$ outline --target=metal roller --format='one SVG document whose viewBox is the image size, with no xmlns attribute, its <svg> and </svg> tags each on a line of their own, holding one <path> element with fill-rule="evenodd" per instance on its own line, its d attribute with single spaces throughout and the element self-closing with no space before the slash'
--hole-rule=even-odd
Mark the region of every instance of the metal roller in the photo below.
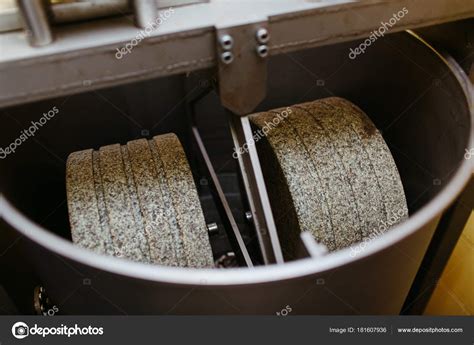
<svg viewBox="0 0 474 345">
<path fill-rule="evenodd" d="M 395 162 L 381 134 L 364 112 L 348 101 L 340 98 L 328 98 L 321 100 L 300 104 L 289 107 L 251 115 L 250 120 L 262 137 L 256 142 L 273 210 L 280 210 L 275 216 L 280 240 L 286 260 L 295 259 L 300 232 L 309 231 L 319 243 L 323 244 L 331 251 L 337 250 L 385 232 L 388 224 L 395 225 L 409 216 L 402 183 Z"/>
<path fill-rule="evenodd" d="M 83 247 L 105 254 L 126 258 L 134 261 L 180 267 L 214 267 L 213 258 L 206 225 L 193 179 L 184 151 L 177 137 L 173 134 L 155 136 L 152 140 L 141 139 L 132 141 L 123 146 L 117 144 L 101 147 L 98 151 L 86 150 L 72 153 L 67 160 L 67 191 L 69 215 L 73 242 Z"/>
</svg>

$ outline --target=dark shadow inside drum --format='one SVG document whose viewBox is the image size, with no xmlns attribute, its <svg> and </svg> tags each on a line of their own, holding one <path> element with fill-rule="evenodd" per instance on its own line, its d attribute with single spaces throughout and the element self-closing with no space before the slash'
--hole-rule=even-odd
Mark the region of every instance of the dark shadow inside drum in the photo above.
<svg viewBox="0 0 474 345">
<path fill-rule="evenodd" d="M 410 214 L 414 213 L 434 197 L 448 182 L 463 160 L 463 154 L 469 139 L 471 119 L 464 102 L 465 97 L 457 81 L 442 60 L 415 38 L 403 32 L 380 39 L 355 59 L 349 59 L 349 50 L 360 42 L 352 42 L 271 57 L 269 64 L 267 97 L 256 111 L 261 111 L 331 96 L 347 98 L 366 112 L 382 133 L 394 157 L 403 182 Z M 177 133 L 190 159 L 192 167 L 198 170 L 187 124 L 185 105 L 187 100 L 202 87 L 202 79 L 213 75 L 212 70 L 192 74 L 189 78 L 179 75 L 106 89 L 90 90 L 86 86 L 81 94 L 23 105 L 1 110 L 0 147 L 7 147 L 46 112 L 55 107 L 60 111 L 31 137 L 16 147 L 16 151 L 1 160 L 0 183 L 2 192 L 13 205 L 36 222 L 65 238 L 70 238 L 65 189 L 65 162 L 68 154 L 74 151 L 116 143 L 123 144 L 131 140 L 168 132 Z M 218 172 L 225 178 L 236 175 L 237 165 L 232 155 L 232 144 L 224 112 L 214 91 L 196 103 L 195 109 L 202 131 L 202 135 Z M 202 186 L 200 172 L 193 171 L 202 197 L 206 198 L 206 188 Z M 237 179 L 231 177 L 227 189 L 229 194 L 238 192 Z M 239 209 L 240 200 L 234 210 L 240 219 L 246 209 Z"/>
</svg>

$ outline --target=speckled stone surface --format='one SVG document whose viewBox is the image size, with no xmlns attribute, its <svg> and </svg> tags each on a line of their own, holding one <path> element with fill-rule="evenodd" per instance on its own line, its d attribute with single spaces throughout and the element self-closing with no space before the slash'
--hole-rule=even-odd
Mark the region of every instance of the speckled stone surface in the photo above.
<svg viewBox="0 0 474 345">
<path fill-rule="evenodd" d="M 344 103 L 347 110 L 346 114 L 352 117 L 354 131 L 358 133 L 359 137 L 365 148 L 379 184 L 383 192 L 382 197 L 387 214 L 387 219 L 393 223 L 394 217 L 397 222 L 408 218 L 408 210 L 402 182 L 394 160 L 389 148 L 383 139 L 383 137 L 375 127 L 369 118 L 362 110 L 352 103 L 346 100 L 339 98 L 332 98 L 327 100 L 337 104 Z M 377 133 L 373 139 L 370 133 Z"/>
<path fill-rule="evenodd" d="M 79 243 L 86 248 L 94 250 L 100 253 L 106 253 L 106 245 L 109 240 L 110 234 L 105 232 L 101 225 L 97 199 L 94 183 L 93 158 L 92 160 L 93 150 L 85 150 L 72 153 L 68 158 L 66 168 L 66 174 L 69 217 L 71 226 L 74 230 L 72 233 L 72 238 L 74 242 Z M 97 229 L 92 234 L 88 229 Z"/>
<path fill-rule="evenodd" d="M 127 143 L 127 146 L 135 182 L 136 191 L 143 216 L 145 228 L 145 232 L 150 248 L 150 254 L 152 261 L 170 266 L 177 266 L 178 264 L 174 247 L 173 230 L 173 220 L 166 216 L 170 201 L 161 189 L 166 188 L 159 179 L 159 175 L 155 167 L 150 148 L 146 139 L 139 139 Z"/>
<path fill-rule="evenodd" d="M 98 151 L 87 150 L 74 153 L 69 156 L 67 164 L 67 183 L 68 203 L 73 241 L 79 245 L 106 254 L 124 257 L 136 261 L 172 266 L 191 267 L 214 267 L 213 258 L 205 222 L 191 172 L 182 147 L 174 134 L 166 134 L 149 141 L 142 139 L 132 141 L 123 146 L 117 144 L 103 147 Z"/>
<path fill-rule="evenodd" d="M 275 169 L 282 169 L 294 202 L 287 202 L 289 198 L 284 198 L 284 201 L 279 199 L 278 195 L 269 195 L 271 200 L 278 200 L 278 206 L 271 206 L 276 211 L 275 220 L 278 228 L 289 207 L 295 207 L 297 215 L 305 213 L 305 209 L 310 209 L 314 211 L 306 217 L 298 217 L 300 229 L 311 229 L 316 240 L 334 247 L 334 237 L 332 233 L 325 230 L 331 227 L 331 219 L 326 200 L 327 195 L 317 171 L 313 168 L 309 153 L 304 148 L 304 143 L 289 122 L 291 115 L 268 132 L 267 137 L 276 153 L 277 151 L 278 162 L 269 162 L 270 154 L 263 155 L 261 163 L 265 173 L 265 167 L 269 171 L 275 171 Z M 251 117 L 251 121 L 262 128 L 266 126 L 270 128 L 272 122 L 280 109 L 274 111 L 276 112 L 261 113 Z M 295 248 L 298 233 L 284 231 L 284 235 L 290 237 L 281 239 L 285 257 L 292 253 Z M 281 186 L 272 185 L 269 189 L 273 192 L 281 190 Z M 312 183 L 300 183 L 305 180 Z M 291 224 L 296 222 L 290 220 Z"/>
<path fill-rule="evenodd" d="M 150 262 L 150 251 L 140 219 L 136 220 L 133 213 L 127 178 L 122 158 L 121 148 L 119 144 L 100 147 L 99 154 L 101 184 L 103 191 L 107 217 L 108 226 L 111 234 L 112 245 L 115 251 L 115 255 L 125 257 L 135 261 Z"/>
<path fill-rule="evenodd" d="M 289 124 L 305 144 L 301 149 L 307 151 L 312 170 L 317 172 L 322 187 L 314 186 L 313 190 L 319 190 L 320 187 L 324 194 L 325 198 L 317 201 L 326 204 L 330 219 L 331 231 L 326 231 L 328 236 L 332 236 L 331 241 L 327 245 L 329 250 L 340 248 L 361 240 L 361 233 L 358 231 L 346 231 L 347 226 L 355 229 L 359 228 L 359 215 L 357 211 L 357 200 L 350 185 L 347 180 L 347 175 L 344 171 L 345 157 L 337 152 L 337 146 L 326 127 L 323 120 L 314 117 L 309 113 L 297 106 L 293 106 L 293 114 L 288 117 Z M 311 221 L 310 223 L 301 229 L 311 229 Z M 307 200 L 312 198 L 311 193 L 304 198 Z M 302 210 L 307 209 L 307 202 Z M 307 180 L 309 185 L 311 180 Z M 323 244 L 328 242 L 321 241 Z M 310 217 L 314 217 L 313 213 Z"/>
<path fill-rule="evenodd" d="M 338 247 L 345 247 L 370 235 L 373 230 L 377 229 L 380 219 L 386 218 L 382 197 L 377 179 L 364 146 L 357 134 L 353 129 L 354 124 L 348 114 L 348 107 L 344 104 L 332 106 L 331 99 L 315 103 L 301 105 L 302 108 L 325 128 L 327 128 L 327 135 L 333 143 L 336 156 L 340 158 L 341 164 L 341 170 L 345 177 L 346 183 L 350 188 L 356 212 L 356 218 L 358 233 L 354 231 L 352 235 L 347 231 L 348 225 L 345 216 L 335 213 L 340 219 L 340 226 L 335 228 L 336 237 L 340 239 Z M 369 129 L 375 133 L 375 127 Z M 378 140 L 377 136 L 372 140 Z"/>
<path fill-rule="evenodd" d="M 257 142 L 257 146 L 268 188 L 273 209 L 279 210 L 275 217 L 286 259 L 291 259 L 296 244 L 287 242 L 296 241 L 301 231 L 310 231 L 318 242 L 325 244 L 329 250 L 335 250 L 356 243 L 369 236 L 380 233 L 380 224 L 387 221 L 390 215 L 397 214 L 397 223 L 405 218 L 408 213 L 402 184 L 395 164 L 389 150 L 380 134 L 370 120 L 361 110 L 345 100 L 338 98 L 330 98 L 291 106 L 291 114 L 277 126 L 268 132 L 267 137 Z M 285 109 L 281 108 L 268 112 L 253 114 L 250 118 L 253 125 L 260 129 L 275 119 L 276 115 Z"/>
<path fill-rule="evenodd" d="M 156 151 L 155 157 L 161 158 L 162 169 L 169 193 L 175 214 L 174 214 L 179 231 L 176 235 L 177 240 L 174 242 L 179 244 L 180 255 L 183 259 L 181 265 L 192 267 L 209 267 L 213 266 L 213 258 L 208 236 L 207 229 L 197 192 L 194 185 L 194 180 L 183 149 L 177 137 L 173 134 L 166 134 L 155 137 L 150 143 L 151 147 Z"/>
<path fill-rule="evenodd" d="M 107 218 L 107 212 L 105 203 L 105 199 L 100 172 L 100 164 L 99 153 L 93 150 L 92 155 L 93 175 L 95 192 L 100 224 L 100 228 L 102 229 L 102 233 L 105 249 L 106 254 L 114 255 L 116 252 L 115 248 L 113 248 L 111 232 L 109 226 Z"/>
</svg>

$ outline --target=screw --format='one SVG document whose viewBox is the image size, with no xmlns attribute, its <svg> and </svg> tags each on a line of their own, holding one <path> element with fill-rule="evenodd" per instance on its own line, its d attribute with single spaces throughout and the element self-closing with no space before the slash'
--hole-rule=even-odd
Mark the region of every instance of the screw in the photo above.
<svg viewBox="0 0 474 345">
<path fill-rule="evenodd" d="M 220 36 L 219 42 L 220 42 L 222 48 L 226 50 L 230 50 L 232 48 L 233 44 L 233 37 L 227 34 L 223 34 L 225 35 Z"/>
<path fill-rule="evenodd" d="M 225 254 L 220 256 L 215 262 L 215 266 L 218 268 L 234 267 L 238 267 L 238 265 L 235 254 L 234 252 L 228 252 Z"/>
<path fill-rule="evenodd" d="M 251 222 L 253 217 L 251 211 L 247 211 L 246 213 L 245 211 L 245 216 L 246 220 L 250 222 L 250 220 Z"/>
<path fill-rule="evenodd" d="M 234 58 L 232 53 L 228 51 L 226 51 L 221 54 L 221 60 L 224 64 L 228 64 L 232 63 L 232 62 Z"/>
<path fill-rule="evenodd" d="M 268 46 L 266 45 L 259 45 L 257 48 L 257 52 L 260 57 L 264 58 L 268 56 Z"/>
<path fill-rule="evenodd" d="M 212 223 L 207 224 L 207 229 L 210 235 L 214 235 L 218 233 L 219 231 L 217 223 L 214 222 Z"/>
<path fill-rule="evenodd" d="M 257 30 L 256 37 L 258 42 L 263 44 L 268 42 L 270 38 L 270 36 L 268 30 L 264 28 L 261 28 Z"/>
</svg>

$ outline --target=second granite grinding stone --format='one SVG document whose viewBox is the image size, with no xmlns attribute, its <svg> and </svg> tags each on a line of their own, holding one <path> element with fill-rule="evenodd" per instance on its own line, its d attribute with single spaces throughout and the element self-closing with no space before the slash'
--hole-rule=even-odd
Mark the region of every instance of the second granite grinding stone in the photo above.
<svg viewBox="0 0 474 345">
<path fill-rule="evenodd" d="M 155 136 L 152 140 L 141 139 L 132 141 L 123 146 L 117 144 L 103 147 L 98 151 L 88 150 L 72 153 L 67 160 L 67 191 L 69 215 L 73 242 L 84 247 L 106 254 L 118 256 L 141 262 L 183 267 L 214 267 L 213 258 L 206 227 L 199 200 L 192 176 L 184 151 L 177 137 L 173 134 Z"/>
<path fill-rule="evenodd" d="M 346 247 L 386 231 L 388 223 L 393 225 L 407 218 L 408 212 L 402 183 L 395 163 L 383 138 L 369 118 L 356 106 L 344 99 L 334 97 L 250 115 L 250 121 L 258 131 L 265 133 L 256 143 L 285 259 L 290 260 L 294 258 L 298 244 L 300 231 L 310 231 L 317 241 L 325 245 L 332 251 Z"/>
</svg>

